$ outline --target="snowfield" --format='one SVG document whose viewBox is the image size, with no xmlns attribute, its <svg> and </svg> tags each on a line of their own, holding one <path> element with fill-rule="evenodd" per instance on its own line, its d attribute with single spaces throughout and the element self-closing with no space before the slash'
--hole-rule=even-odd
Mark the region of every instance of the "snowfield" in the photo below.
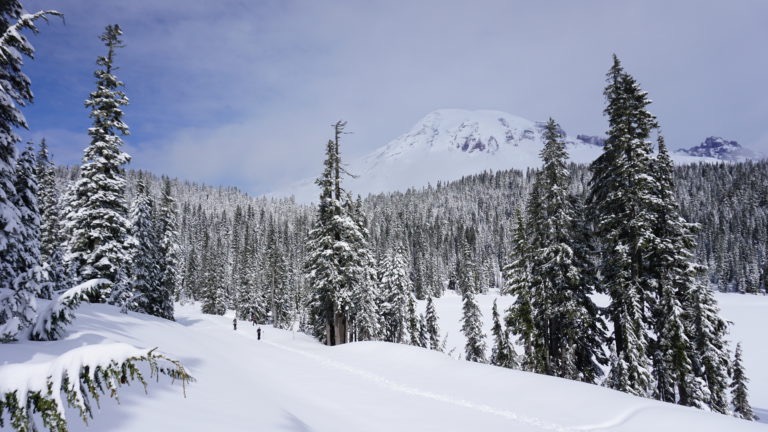
<svg viewBox="0 0 768 432">
<path fill-rule="evenodd" d="M 257 340 L 255 326 L 239 321 L 237 331 L 232 330 L 232 317 L 202 315 L 197 305 L 176 306 L 177 323 L 139 314 L 122 315 L 112 306 L 83 304 L 66 340 L 59 342 L 28 342 L 0 345 L 0 365 L 19 363 L 33 364 L 48 361 L 65 351 L 85 345 L 127 343 L 140 348 L 155 348 L 183 362 L 197 381 L 187 387 L 185 399 L 180 385 L 165 377 L 149 384 L 147 396 L 137 382 L 120 391 L 120 404 L 105 397 L 87 427 L 72 410 L 66 413 L 73 431 L 351 431 L 629 431 L 668 430 L 727 431 L 767 430 L 765 425 L 632 396 L 592 385 L 458 360 L 444 354 L 415 347 L 379 342 L 362 342 L 333 347 L 323 346 L 307 335 L 262 326 L 262 340 Z M 734 322 L 731 337 L 743 343 L 747 372 L 750 378 L 751 401 L 757 414 L 768 420 L 768 349 L 761 339 L 768 320 L 768 296 L 717 295 L 725 317 Z M 463 355 L 463 337 L 460 332 L 461 298 L 450 292 L 435 302 L 443 336 L 447 334 L 448 348 L 456 348 L 453 356 Z M 489 333 L 493 294 L 477 296 Z M 500 311 L 509 305 L 511 297 L 499 297 Z"/>
</svg>

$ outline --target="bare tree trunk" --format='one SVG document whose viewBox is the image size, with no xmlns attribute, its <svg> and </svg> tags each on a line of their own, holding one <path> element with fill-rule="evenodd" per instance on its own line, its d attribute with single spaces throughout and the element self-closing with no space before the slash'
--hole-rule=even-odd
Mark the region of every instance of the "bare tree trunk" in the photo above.
<svg viewBox="0 0 768 432">
<path fill-rule="evenodd" d="M 326 345 L 332 346 L 333 344 L 333 334 L 332 327 L 331 323 L 326 323 Z"/>
<path fill-rule="evenodd" d="M 347 336 L 346 321 L 343 315 L 337 312 L 334 317 L 335 330 L 336 342 L 338 344 L 342 344 L 347 342 Z"/>
</svg>

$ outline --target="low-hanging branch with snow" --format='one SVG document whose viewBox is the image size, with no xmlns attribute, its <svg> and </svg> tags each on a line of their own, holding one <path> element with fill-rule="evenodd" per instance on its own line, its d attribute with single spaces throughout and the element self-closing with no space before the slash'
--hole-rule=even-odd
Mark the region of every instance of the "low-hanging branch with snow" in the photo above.
<svg viewBox="0 0 768 432">
<path fill-rule="evenodd" d="M 98 290 L 102 285 L 112 284 L 108 279 L 92 279 L 67 290 L 62 293 L 52 301 L 42 310 L 38 314 L 30 335 L 30 339 L 38 341 L 49 341 L 58 340 L 62 335 L 65 329 L 75 318 L 74 312 L 89 293 Z"/>
<path fill-rule="evenodd" d="M 146 363 L 150 372 L 150 377 L 169 376 L 173 381 L 180 380 L 185 393 L 186 384 L 195 380 L 179 361 L 169 358 L 153 349 L 140 349 L 124 343 L 115 343 L 81 347 L 69 351 L 49 362 L 34 364 L 11 364 L 0 366 L 0 428 L 4 426 L 6 411 L 10 419 L 10 426 L 18 432 L 36 431 L 35 420 L 38 416 L 42 419 L 43 425 L 51 431 L 63 432 L 68 430 L 62 393 L 66 396 L 67 405 L 78 410 L 82 419 L 86 423 L 92 416 L 92 400 L 98 404 L 100 395 L 107 394 L 117 400 L 117 390 L 124 385 L 137 380 L 144 386 L 146 392 L 147 383 L 139 367 L 139 363 Z"/>
</svg>

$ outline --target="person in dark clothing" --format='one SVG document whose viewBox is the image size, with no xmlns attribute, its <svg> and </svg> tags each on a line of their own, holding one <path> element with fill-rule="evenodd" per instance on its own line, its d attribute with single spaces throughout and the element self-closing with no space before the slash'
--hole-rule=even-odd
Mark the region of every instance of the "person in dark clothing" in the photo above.
<svg viewBox="0 0 768 432">
<path fill-rule="evenodd" d="M 257 329 L 257 340 L 260 340 L 261 338 L 261 329 L 259 326 Z"/>
<path fill-rule="evenodd" d="M 237 330 L 237 320 L 235 317 L 233 320 L 233 330 Z"/>
</svg>

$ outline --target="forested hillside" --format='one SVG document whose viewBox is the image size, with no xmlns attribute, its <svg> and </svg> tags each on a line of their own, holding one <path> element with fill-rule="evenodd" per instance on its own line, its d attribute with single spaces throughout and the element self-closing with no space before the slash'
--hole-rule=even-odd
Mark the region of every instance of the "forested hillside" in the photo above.
<svg viewBox="0 0 768 432">
<path fill-rule="evenodd" d="M 293 319 L 307 295 L 302 273 L 306 240 L 315 212 L 314 208 L 286 199 L 251 197 L 236 188 L 219 188 L 173 179 L 172 190 L 178 204 L 182 257 L 182 296 L 243 308 L 244 318 L 254 312 L 260 318 L 274 308 L 280 308 L 286 322 Z M 368 219 L 371 241 L 378 258 L 399 244 L 407 244 L 410 272 L 416 296 L 422 300 L 427 293 L 438 296 L 452 285 L 462 236 L 474 250 L 483 288 L 500 287 L 502 268 L 510 256 L 516 209 L 522 208 L 536 172 L 511 170 L 483 173 L 417 190 L 369 196 L 363 200 L 363 210 Z M 768 240 L 768 161 L 757 162 L 683 165 L 675 168 L 677 198 L 686 221 L 699 223 L 697 259 L 708 267 L 708 278 L 719 291 L 756 292 L 763 290 Z M 590 176 L 586 165 L 570 165 L 572 191 L 582 197 Z M 159 197 L 162 182 L 159 177 L 146 173 L 130 172 L 128 192 L 132 198 L 139 175 L 148 180 L 150 192 Z M 59 188 L 63 187 L 74 174 L 74 169 L 58 169 Z"/>
</svg>

